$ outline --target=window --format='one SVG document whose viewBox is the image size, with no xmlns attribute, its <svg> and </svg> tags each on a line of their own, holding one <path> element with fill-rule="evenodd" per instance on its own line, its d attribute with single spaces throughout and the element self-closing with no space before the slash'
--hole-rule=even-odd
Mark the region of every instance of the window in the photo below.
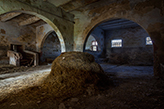
<svg viewBox="0 0 164 109">
<path fill-rule="evenodd" d="M 111 47 L 122 47 L 122 39 L 115 39 L 111 41 Z"/>
<path fill-rule="evenodd" d="M 93 46 L 93 51 L 97 51 L 97 46 Z"/>
<path fill-rule="evenodd" d="M 92 41 L 92 45 L 98 45 L 97 41 Z"/>
<path fill-rule="evenodd" d="M 92 51 L 98 51 L 98 45 L 97 41 L 92 41 Z"/>
<path fill-rule="evenodd" d="M 146 37 L 146 45 L 152 45 L 152 41 L 150 37 Z"/>
</svg>

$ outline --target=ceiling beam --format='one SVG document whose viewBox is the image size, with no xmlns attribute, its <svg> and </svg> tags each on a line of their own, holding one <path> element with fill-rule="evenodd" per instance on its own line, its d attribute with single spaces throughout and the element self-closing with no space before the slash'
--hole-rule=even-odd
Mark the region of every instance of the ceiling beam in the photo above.
<svg viewBox="0 0 164 109">
<path fill-rule="evenodd" d="M 80 8 L 83 8 L 87 6 L 95 3 L 101 0 L 67 0 L 65 1 L 69 1 L 65 3 L 60 5 L 59 7 L 63 9 L 67 12 L 71 12 Z"/>
<path fill-rule="evenodd" d="M 40 20 L 41 19 L 35 16 L 33 17 L 31 17 L 19 23 L 19 26 L 23 26 L 31 24 L 36 22 Z"/>
<path fill-rule="evenodd" d="M 57 7 L 59 7 L 61 5 L 66 4 L 71 1 L 73 0 L 43 0 L 49 2 L 53 4 Z"/>
<path fill-rule="evenodd" d="M 21 14 L 22 13 L 16 12 L 11 12 L 13 13 L 8 13 L 1 16 L 0 17 L 0 21 L 4 22 L 12 19 L 17 16 Z"/>
<path fill-rule="evenodd" d="M 104 26 L 100 25 L 102 27 L 106 27 L 119 26 L 125 26 L 130 24 L 131 25 L 136 25 L 136 23 L 132 22 L 123 22 L 121 23 L 117 23 L 109 25 L 111 24 L 102 25 Z"/>
<path fill-rule="evenodd" d="M 102 27 L 100 25 L 100 28 L 104 30 L 117 29 L 123 28 L 136 27 L 140 25 L 136 24 L 128 23 L 130 24 L 123 25 L 119 25 L 104 27 L 106 26 Z"/>
<path fill-rule="evenodd" d="M 115 21 L 111 21 L 100 24 L 101 26 L 108 25 L 113 25 L 125 23 L 135 23 L 129 20 L 117 20 Z"/>
</svg>

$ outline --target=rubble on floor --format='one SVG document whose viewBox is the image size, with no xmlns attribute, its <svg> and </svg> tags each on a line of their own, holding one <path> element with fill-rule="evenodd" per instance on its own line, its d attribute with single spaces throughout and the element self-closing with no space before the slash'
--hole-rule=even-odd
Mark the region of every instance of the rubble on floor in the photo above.
<svg viewBox="0 0 164 109">
<path fill-rule="evenodd" d="M 129 74 L 127 75 L 126 70 L 127 72 L 127 67 L 129 68 L 129 66 L 126 66 L 115 67 L 115 65 L 105 64 L 101 64 L 102 68 L 106 71 L 107 74 L 112 75 L 112 81 L 113 81 L 115 85 L 114 86 L 107 89 L 98 93 L 92 94 L 93 89 L 92 91 L 91 87 L 86 90 L 90 93 L 85 93 L 72 97 L 65 98 L 61 97 L 59 98 L 55 98 L 51 95 L 52 96 L 48 96 L 48 93 L 44 91 L 39 87 L 33 87 L 29 89 L 28 88 L 29 92 L 26 90 L 11 96 L 9 96 L 2 100 L 0 100 L 0 108 L 5 109 L 33 109 L 31 108 L 40 109 L 74 109 L 107 109 L 111 108 L 115 109 L 122 108 L 122 109 L 127 108 L 125 109 L 137 108 L 162 109 L 163 106 L 164 108 L 164 102 L 163 98 L 164 92 L 164 81 L 159 78 L 155 78 L 152 74 L 153 73 L 147 73 L 151 70 L 150 66 L 145 66 L 145 69 L 141 66 L 135 67 L 137 66 L 131 66 L 131 69 L 128 69 Z M 12 82 L 9 87 L 17 88 L 21 88 L 16 84 L 25 83 L 21 85 L 28 85 L 36 84 L 36 83 L 40 77 L 39 76 L 46 77 L 42 74 L 36 72 L 36 75 L 27 73 L 29 77 L 31 74 L 31 80 L 28 79 L 24 80 L 25 79 L 21 80 L 19 78 L 20 83 L 15 83 L 19 81 L 9 81 Z M 125 74 L 126 78 L 119 74 L 118 76 L 116 72 L 113 75 L 113 71 L 118 71 L 124 71 L 122 72 L 123 74 L 125 69 Z M 46 66 L 41 66 L 39 68 L 35 67 L 35 69 L 40 69 L 41 72 L 43 68 L 43 67 L 46 68 Z M 138 73 L 141 75 L 139 76 L 134 76 L 133 73 Z M 141 70 L 140 72 L 136 71 L 134 68 Z M 8 91 L 7 89 L 5 90 L 0 92 L 4 92 Z M 30 84 L 26 84 L 29 80 Z M 20 74 L 22 74 L 21 71 Z M 20 76 L 17 77 L 20 78 Z"/>
</svg>

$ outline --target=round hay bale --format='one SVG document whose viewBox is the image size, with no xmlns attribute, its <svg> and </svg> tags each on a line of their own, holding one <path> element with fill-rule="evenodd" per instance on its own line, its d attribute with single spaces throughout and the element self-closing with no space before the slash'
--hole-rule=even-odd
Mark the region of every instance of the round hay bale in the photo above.
<svg viewBox="0 0 164 109">
<path fill-rule="evenodd" d="M 72 96 L 77 95 L 86 91 L 87 87 L 91 85 L 96 89 L 97 89 L 107 83 L 107 77 L 99 64 L 98 64 L 94 61 L 94 57 L 90 54 L 89 53 L 77 52 L 67 52 L 63 53 L 59 56 L 53 61 L 50 74 L 45 81 L 43 87 L 47 89 L 56 97 L 61 97 L 63 96 L 68 97 Z"/>
</svg>

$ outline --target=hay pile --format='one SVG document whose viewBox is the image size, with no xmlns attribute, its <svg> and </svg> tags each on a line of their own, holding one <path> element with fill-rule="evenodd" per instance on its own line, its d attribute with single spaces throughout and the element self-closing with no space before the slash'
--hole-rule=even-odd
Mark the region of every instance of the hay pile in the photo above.
<svg viewBox="0 0 164 109">
<path fill-rule="evenodd" d="M 102 89 L 102 87 L 105 88 L 103 87 L 109 83 L 108 79 L 101 67 L 101 66 L 94 61 L 94 57 L 90 54 L 89 53 L 75 52 L 66 52 L 68 53 L 63 53 L 53 61 L 50 74 L 44 82 L 44 83 L 42 87 L 45 90 L 49 91 L 56 97 L 68 97 L 78 95 L 78 94 L 86 92 L 87 89 L 91 87 L 93 88 L 91 89 Z"/>
<path fill-rule="evenodd" d="M 29 104 L 36 104 L 42 102 L 51 98 L 52 101 L 57 100 L 61 100 L 69 98 L 76 96 L 80 94 L 87 95 L 93 95 L 99 93 L 99 91 L 108 88 L 110 82 L 112 81 L 109 81 L 108 76 L 107 77 L 99 64 L 98 64 L 94 61 L 94 57 L 88 53 L 76 52 L 66 52 L 68 53 L 63 53 L 53 61 L 51 71 L 49 75 L 41 81 L 43 82 L 38 85 L 39 86 L 30 87 L 19 92 L 15 91 L 14 95 L 12 93 L 7 96 L 3 97 L 0 101 L 4 105 L 1 107 L 6 106 L 7 103 L 11 103 L 15 102 L 19 104 L 19 101 L 22 106 Z"/>
</svg>

